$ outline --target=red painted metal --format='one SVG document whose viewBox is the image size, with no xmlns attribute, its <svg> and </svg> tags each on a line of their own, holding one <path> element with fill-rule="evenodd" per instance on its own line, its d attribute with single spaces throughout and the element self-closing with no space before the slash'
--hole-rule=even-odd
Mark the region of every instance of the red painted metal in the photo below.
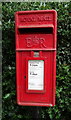
<svg viewBox="0 0 71 120">
<path fill-rule="evenodd" d="M 56 47 L 57 39 L 56 41 L 57 33 L 57 14 L 55 10 L 40 10 L 36 11 L 20 11 L 15 13 L 15 25 L 16 43 L 16 75 L 17 93 L 17 102 L 19 105 L 36 106 L 53 106 L 55 105 L 55 101 L 56 83 Z M 44 62 L 44 90 L 28 90 L 28 60 L 43 60 Z M 34 53 L 37 52 L 39 53 L 39 56 L 37 57 L 34 56 Z"/>
</svg>

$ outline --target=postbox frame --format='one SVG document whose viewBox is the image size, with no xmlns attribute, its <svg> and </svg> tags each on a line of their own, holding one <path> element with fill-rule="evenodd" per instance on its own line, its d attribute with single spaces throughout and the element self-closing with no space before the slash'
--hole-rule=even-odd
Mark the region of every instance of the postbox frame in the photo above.
<svg viewBox="0 0 71 120">
<path fill-rule="evenodd" d="M 36 10 L 34 11 L 19 11 L 15 13 L 15 22 L 16 20 L 15 25 L 16 40 L 16 62 L 17 60 L 16 65 L 16 71 L 17 75 L 16 73 L 17 81 L 16 82 L 17 86 L 16 84 L 17 88 L 17 103 L 20 105 L 26 105 L 29 106 L 27 105 L 32 106 L 54 106 L 55 104 L 55 98 L 56 84 L 56 66 L 55 68 L 56 64 L 56 45 L 57 41 L 56 43 L 57 39 L 56 41 L 57 29 L 57 14 L 55 10 L 37 10 L 39 11 Z M 53 51 L 54 53 L 53 54 L 54 58 L 53 63 L 53 76 L 52 77 L 53 79 L 52 84 L 53 82 L 52 90 L 53 88 L 52 95 L 52 102 L 50 103 L 46 103 L 48 102 L 42 103 L 41 101 L 39 102 L 33 102 L 27 101 L 29 102 L 24 102 L 22 98 L 22 100 L 20 100 L 21 96 L 20 95 L 20 91 L 23 89 L 19 90 L 18 88 L 20 87 L 19 84 L 20 80 L 18 75 L 19 71 L 20 61 L 20 57 L 19 53 L 26 51 L 38 51 L 36 50 L 45 51 L 49 51 L 47 52 Z M 32 28 L 47 28 L 52 27 L 53 29 L 54 34 L 55 32 L 54 37 L 54 41 L 55 43 L 53 48 L 44 48 L 46 49 L 42 48 L 35 48 L 37 49 L 31 48 L 25 48 L 27 49 L 23 48 L 19 48 L 18 42 L 18 38 L 17 33 L 18 35 L 18 30 L 22 28 L 26 28 L 26 29 L 31 27 Z M 43 13 L 41 12 L 46 13 L 44 12 L 49 13 L 47 12 L 55 14 L 54 15 L 55 20 L 54 21 L 54 26 L 52 25 L 46 25 L 48 26 L 44 25 L 46 26 L 41 25 L 35 26 L 20 26 L 18 23 L 18 15 L 26 14 L 24 15 L 28 14 Z M 27 62 L 26 60 L 26 64 L 27 66 Z M 38 94 L 39 94 L 39 92 L 37 93 Z M 41 94 L 42 94 L 44 93 L 40 93 Z M 30 94 L 32 94 L 31 92 Z M 33 60 L 33 57 L 32 58 Z M 27 70 L 27 67 L 26 68 Z"/>
</svg>

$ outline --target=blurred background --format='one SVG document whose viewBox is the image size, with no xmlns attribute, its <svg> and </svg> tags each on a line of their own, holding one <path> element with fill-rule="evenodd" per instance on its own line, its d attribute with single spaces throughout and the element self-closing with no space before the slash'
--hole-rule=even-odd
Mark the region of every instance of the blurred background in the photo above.
<svg viewBox="0 0 71 120">
<path fill-rule="evenodd" d="M 2 120 L 33 120 L 33 116 L 34 114 L 32 111 L 36 112 L 35 111 L 35 107 L 27 106 L 21 106 L 17 105 L 16 98 L 16 89 L 15 64 L 16 63 L 15 58 L 15 20 L 14 15 L 16 11 L 37 10 L 43 10 L 54 9 L 57 11 L 58 17 L 58 22 L 57 43 L 57 74 L 56 78 L 57 80 L 56 85 L 57 83 L 56 96 L 56 105 L 53 107 L 42 107 L 40 108 L 40 112 L 41 120 L 43 119 L 44 120 L 70 120 L 71 118 L 71 2 L 48 2 L 5 2 L 3 3 L 2 1 L 2 42 L 3 68 L 3 81 L 3 91 L 2 89 L 3 95 L 3 115 Z"/>
</svg>

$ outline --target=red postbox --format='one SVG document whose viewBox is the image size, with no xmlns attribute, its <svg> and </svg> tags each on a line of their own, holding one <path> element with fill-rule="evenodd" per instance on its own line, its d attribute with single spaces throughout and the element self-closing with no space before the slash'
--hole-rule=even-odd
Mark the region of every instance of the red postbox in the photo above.
<svg viewBox="0 0 71 120">
<path fill-rule="evenodd" d="M 16 43 L 16 70 L 17 96 L 17 101 L 19 105 L 36 106 L 54 106 L 55 104 L 55 100 L 56 82 L 56 43 L 57 25 L 57 14 L 55 10 L 39 10 L 37 11 L 22 11 L 16 12 L 15 17 L 15 25 Z"/>
</svg>

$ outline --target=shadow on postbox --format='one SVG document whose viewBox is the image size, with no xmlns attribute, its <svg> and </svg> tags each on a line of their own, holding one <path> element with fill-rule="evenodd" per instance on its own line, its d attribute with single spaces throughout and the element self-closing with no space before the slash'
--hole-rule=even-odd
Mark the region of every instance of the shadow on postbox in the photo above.
<svg viewBox="0 0 71 120">
<path fill-rule="evenodd" d="M 57 25 L 57 14 L 55 10 L 40 10 L 36 11 L 19 11 L 15 13 L 15 26 L 16 44 L 16 70 L 17 96 L 17 102 L 19 105 L 36 106 L 53 106 L 55 105 L 55 101 L 56 83 L 56 43 Z"/>
</svg>

